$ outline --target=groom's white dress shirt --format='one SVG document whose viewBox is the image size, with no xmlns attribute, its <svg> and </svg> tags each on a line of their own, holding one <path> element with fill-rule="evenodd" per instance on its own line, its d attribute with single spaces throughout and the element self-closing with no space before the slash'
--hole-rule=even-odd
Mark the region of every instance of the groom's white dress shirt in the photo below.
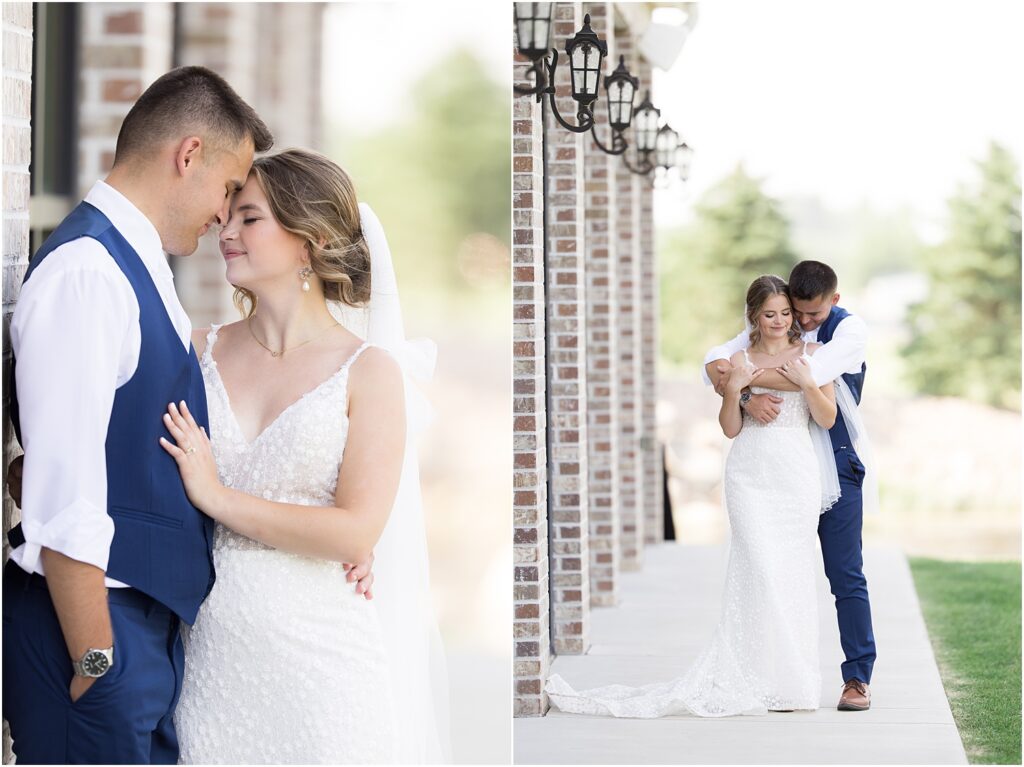
<svg viewBox="0 0 1024 767">
<path fill-rule="evenodd" d="M 87 236 L 55 248 L 23 285 L 10 327 L 12 348 L 16 359 L 16 378 L 25 461 L 22 494 L 22 528 L 26 542 L 11 553 L 11 558 L 27 572 L 42 574 L 41 546 L 106 570 L 115 525 L 107 513 L 107 473 L 105 443 L 116 389 L 131 379 L 138 364 L 141 339 L 138 301 L 129 281 L 101 243 Z M 192 326 L 175 292 L 172 274 L 156 228 L 131 202 L 111 186 L 99 180 L 85 199 L 109 219 L 141 258 L 186 349 L 190 343 Z M 127 585 L 107 577 L 107 586 L 120 587 Z"/>
<path fill-rule="evenodd" d="M 847 373 L 859 373 L 862 365 L 866 360 L 866 347 L 868 333 L 866 323 L 860 318 L 851 314 L 838 324 L 831 340 L 816 351 L 810 358 L 810 365 L 815 382 L 821 386 L 833 381 Z M 733 354 L 749 347 L 749 334 L 744 331 L 725 344 L 713 348 L 705 355 L 703 366 L 717 360 L 729 360 Z M 803 341 L 816 344 L 819 327 L 802 334 Z M 707 385 L 712 383 L 702 366 L 702 378 Z"/>
</svg>

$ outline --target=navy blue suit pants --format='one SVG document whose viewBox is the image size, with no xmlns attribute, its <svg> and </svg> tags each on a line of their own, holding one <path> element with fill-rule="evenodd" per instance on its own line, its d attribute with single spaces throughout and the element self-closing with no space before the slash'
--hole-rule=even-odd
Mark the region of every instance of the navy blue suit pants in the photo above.
<svg viewBox="0 0 1024 767">
<path fill-rule="evenodd" d="M 855 453 L 849 448 L 843 447 L 835 450 L 841 498 L 819 518 L 818 530 L 825 571 L 836 606 L 841 643 L 846 661 L 840 666 L 844 682 L 854 678 L 869 684 L 876 655 L 866 578 L 863 573 L 862 540 L 863 509 L 862 490 L 864 467 Z"/>
<path fill-rule="evenodd" d="M 180 693 L 184 667 L 184 656 L 178 617 L 167 608 L 135 589 L 110 589 L 108 598 L 114 638 L 114 667 L 73 703 L 68 689 L 73 675 L 71 661 L 44 577 L 27 574 L 13 562 L 6 563 L 3 576 L 3 716 L 8 720 L 18 764 L 175 764 L 179 754 L 172 716 Z"/>
</svg>

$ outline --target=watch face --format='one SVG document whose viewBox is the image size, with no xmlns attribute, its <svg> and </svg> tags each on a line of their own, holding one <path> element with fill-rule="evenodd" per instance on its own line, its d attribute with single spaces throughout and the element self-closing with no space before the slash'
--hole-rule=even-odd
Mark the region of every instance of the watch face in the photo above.
<svg viewBox="0 0 1024 767">
<path fill-rule="evenodd" d="M 110 668 L 110 664 L 105 654 L 101 652 L 89 652 L 83 659 L 81 664 L 83 669 L 88 675 L 97 676 L 104 674 Z"/>
</svg>

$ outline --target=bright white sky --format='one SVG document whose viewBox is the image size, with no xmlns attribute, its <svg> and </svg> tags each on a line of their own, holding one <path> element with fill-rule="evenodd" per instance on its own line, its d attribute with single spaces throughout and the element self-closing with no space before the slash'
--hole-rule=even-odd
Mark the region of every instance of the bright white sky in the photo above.
<svg viewBox="0 0 1024 767">
<path fill-rule="evenodd" d="M 355 132 L 370 132 L 397 119 L 407 99 L 411 86 L 440 59 L 454 49 L 467 47 L 480 59 L 489 75 L 498 82 L 511 84 L 512 5 L 504 2 L 407 2 L 357 2 L 328 4 L 324 19 L 324 111 L 329 122 Z"/>
<path fill-rule="evenodd" d="M 944 202 L 959 181 L 971 178 L 971 160 L 982 156 L 989 139 L 1000 139 L 1021 159 L 1024 154 L 1024 102 L 1022 95 L 1024 3 L 1011 1 L 925 2 L 918 0 L 870 0 L 858 2 L 716 0 L 699 3 L 699 19 L 670 73 L 656 73 L 654 100 L 670 123 L 696 151 L 689 189 L 659 192 L 656 204 L 659 227 L 685 221 L 691 202 L 742 160 L 750 173 L 768 178 L 767 191 L 778 196 L 819 196 L 828 207 L 846 207 L 867 199 L 880 211 L 908 205 L 919 215 L 923 236 L 933 236 L 946 211 Z"/>
<path fill-rule="evenodd" d="M 1024 2 L 988 0 L 926 2 L 922 0 L 863 0 L 857 3 L 814 0 L 706 0 L 698 4 L 699 19 L 670 73 L 656 72 L 654 101 L 696 152 L 689 185 L 658 193 L 655 206 L 660 227 L 684 221 L 699 194 L 743 161 L 750 172 L 767 178 L 768 192 L 783 197 L 818 196 L 828 207 L 845 208 L 866 200 L 882 211 L 909 205 L 917 215 L 924 237 L 940 236 L 947 198 L 972 172 L 971 160 L 981 157 L 990 138 L 998 139 L 1024 158 L 1024 101 L 1022 97 Z M 329 121 L 351 131 L 370 132 L 398 118 L 414 81 L 455 46 L 469 46 L 498 83 L 510 77 L 511 3 L 476 0 L 472 2 L 362 2 L 330 4 L 325 15 L 325 110 Z"/>
</svg>

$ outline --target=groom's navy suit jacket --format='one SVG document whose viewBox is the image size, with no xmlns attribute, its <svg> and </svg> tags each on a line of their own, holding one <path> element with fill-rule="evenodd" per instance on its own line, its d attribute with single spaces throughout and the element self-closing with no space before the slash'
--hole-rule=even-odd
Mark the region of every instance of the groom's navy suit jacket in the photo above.
<svg viewBox="0 0 1024 767">
<path fill-rule="evenodd" d="M 129 281 L 138 300 L 141 341 L 138 366 L 130 380 L 116 390 L 105 444 L 108 487 L 107 508 L 115 527 L 106 574 L 150 596 L 189 623 L 194 623 L 200 605 L 213 586 L 214 574 L 212 555 L 213 521 L 189 502 L 175 462 L 158 443 L 160 436 L 171 439 L 161 420 L 169 402 L 186 401 L 197 423 L 209 430 L 206 396 L 200 367 L 193 346 L 186 350 L 141 259 L 127 241 L 97 208 L 84 201 L 61 223 L 36 254 L 26 274 L 26 282 L 44 259 L 60 245 L 81 237 L 93 237 L 104 246 Z M 16 384 L 13 388 L 11 414 L 16 433 L 21 440 Z M 19 527 L 10 533 L 11 546 L 17 547 L 25 539 Z"/>
</svg>

